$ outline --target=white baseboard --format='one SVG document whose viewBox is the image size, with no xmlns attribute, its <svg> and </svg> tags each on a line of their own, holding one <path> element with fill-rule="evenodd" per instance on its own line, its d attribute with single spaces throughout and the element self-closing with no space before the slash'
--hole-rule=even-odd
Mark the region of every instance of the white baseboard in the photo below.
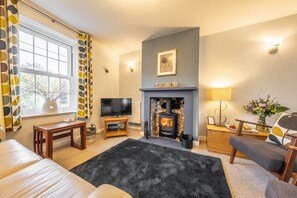
<svg viewBox="0 0 297 198">
<path fill-rule="evenodd" d="M 104 132 L 104 128 L 100 128 L 102 129 L 98 129 L 96 132 L 96 134 L 99 134 Z"/>
<path fill-rule="evenodd" d="M 206 142 L 207 141 L 207 137 L 205 136 L 199 136 L 199 141 Z"/>
<path fill-rule="evenodd" d="M 139 126 L 129 126 L 128 128 L 130 129 L 141 130 L 141 127 Z"/>
<path fill-rule="evenodd" d="M 199 144 L 200 146 L 199 141 L 193 141 L 193 145 L 195 146 L 199 146 Z"/>
</svg>

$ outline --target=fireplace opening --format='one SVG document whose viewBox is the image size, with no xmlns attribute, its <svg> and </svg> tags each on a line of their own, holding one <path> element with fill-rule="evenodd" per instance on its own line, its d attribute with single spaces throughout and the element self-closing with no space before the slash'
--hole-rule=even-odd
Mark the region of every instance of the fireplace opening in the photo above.
<svg viewBox="0 0 297 198">
<path fill-rule="evenodd" d="M 172 113 L 171 108 L 171 98 L 166 98 L 166 112 L 160 113 L 159 116 L 159 136 L 167 137 L 175 139 L 177 137 L 178 127 L 178 114 L 176 113 Z"/>
</svg>

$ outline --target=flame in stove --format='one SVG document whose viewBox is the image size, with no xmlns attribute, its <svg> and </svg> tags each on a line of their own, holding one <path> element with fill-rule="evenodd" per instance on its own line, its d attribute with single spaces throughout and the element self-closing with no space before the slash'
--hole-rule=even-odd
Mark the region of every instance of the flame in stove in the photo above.
<svg viewBox="0 0 297 198">
<path fill-rule="evenodd" d="M 161 125 L 164 127 L 172 127 L 173 125 L 173 119 L 171 118 L 161 118 Z"/>
</svg>

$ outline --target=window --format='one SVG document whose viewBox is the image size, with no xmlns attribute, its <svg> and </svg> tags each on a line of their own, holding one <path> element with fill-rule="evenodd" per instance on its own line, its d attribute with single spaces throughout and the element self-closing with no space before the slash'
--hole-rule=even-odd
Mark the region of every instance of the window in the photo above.
<svg viewBox="0 0 297 198">
<path fill-rule="evenodd" d="M 21 99 L 22 113 L 26 115 L 31 114 L 40 113 L 41 108 L 45 100 L 49 99 L 53 100 L 57 98 L 57 101 L 60 111 L 65 111 L 74 109 L 76 100 L 70 99 L 74 92 L 75 79 L 73 75 L 72 50 L 72 46 L 66 44 L 46 35 L 32 30 L 22 25 L 19 32 L 20 78 L 21 92 Z"/>
</svg>

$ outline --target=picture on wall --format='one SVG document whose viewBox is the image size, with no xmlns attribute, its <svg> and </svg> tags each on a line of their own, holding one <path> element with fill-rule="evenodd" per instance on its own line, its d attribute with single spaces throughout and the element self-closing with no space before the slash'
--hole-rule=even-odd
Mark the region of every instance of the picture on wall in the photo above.
<svg viewBox="0 0 297 198">
<path fill-rule="evenodd" d="M 174 50 L 170 50 L 158 53 L 157 71 L 157 76 L 161 76 L 176 75 L 176 49 L 172 49 Z"/>
</svg>

